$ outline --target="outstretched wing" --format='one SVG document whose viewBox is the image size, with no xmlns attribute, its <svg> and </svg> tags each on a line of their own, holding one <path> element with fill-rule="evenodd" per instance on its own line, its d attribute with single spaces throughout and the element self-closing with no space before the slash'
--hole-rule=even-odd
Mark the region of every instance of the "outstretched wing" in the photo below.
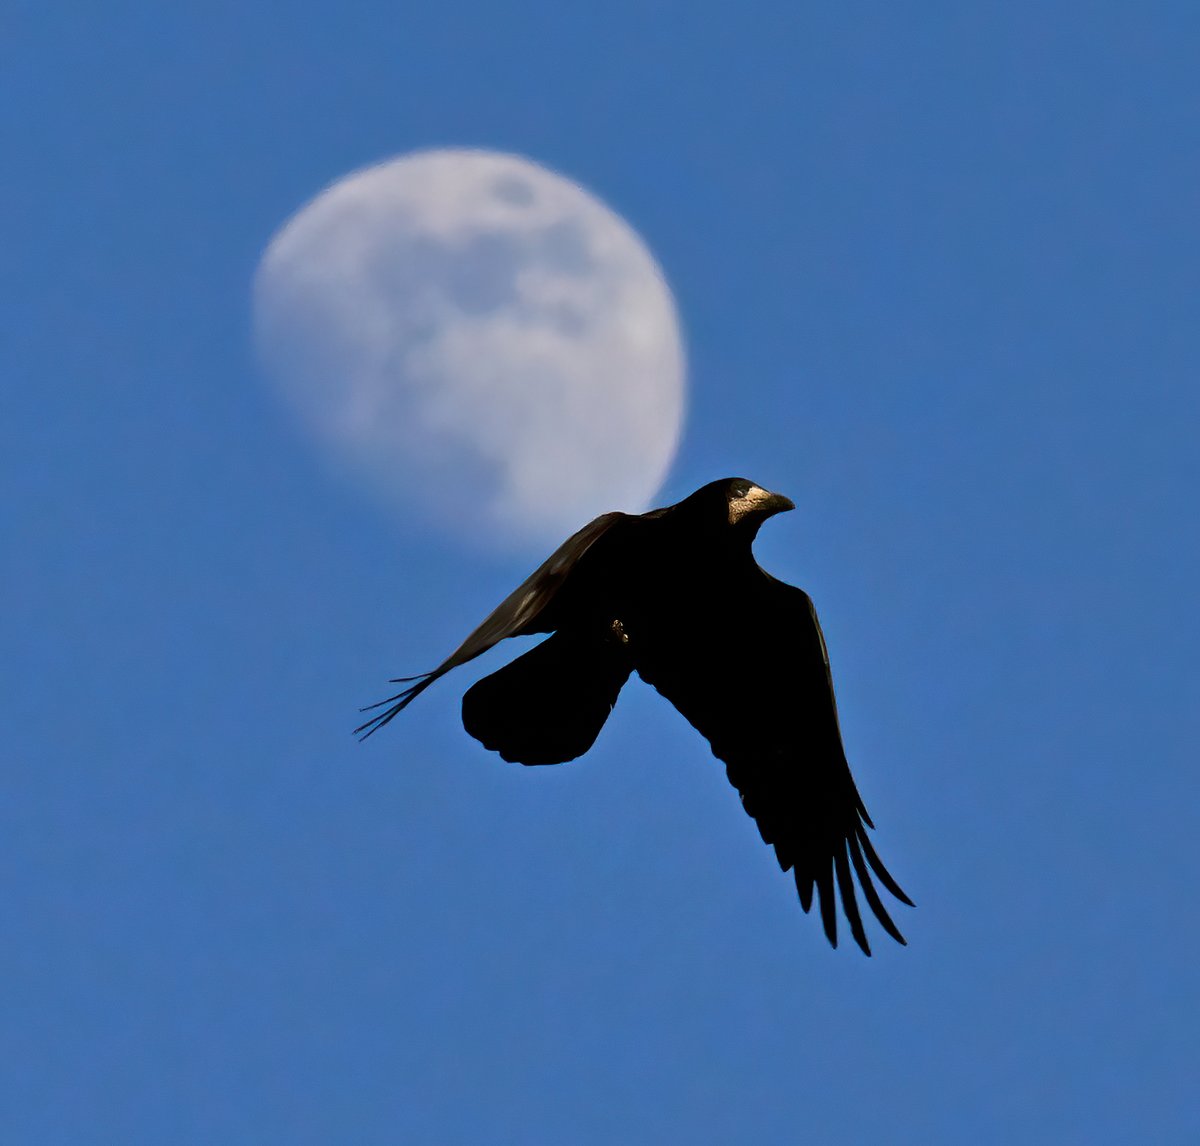
<svg viewBox="0 0 1200 1146">
<path fill-rule="evenodd" d="M 402 683 L 408 686 L 393 696 L 365 707 L 361 711 L 383 710 L 354 730 L 363 740 L 388 723 L 432 683 L 446 673 L 482 654 L 507 637 L 549 631 L 553 626 L 542 623 L 547 608 L 583 555 L 615 524 L 629 515 L 613 511 L 600 516 L 569 538 L 471 633 L 458 649 L 432 671 L 411 677 L 395 679 L 389 683 Z"/>
<path fill-rule="evenodd" d="M 870 949 L 857 902 L 856 881 L 877 920 L 896 941 L 905 943 L 874 886 L 872 875 L 897 899 L 912 904 L 876 854 L 865 829 L 873 826 L 852 777 L 842 746 L 826 646 L 811 599 L 802 590 L 775 580 L 756 566 L 753 577 L 736 586 L 736 600 L 727 601 L 728 619 L 714 623 L 697 616 L 685 630 L 682 622 L 661 632 L 652 629 L 632 642 L 637 670 L 707 738 L 766 843 L 773 845 L 782 870 L 792 869 L 803 910 L 810 911 L 815 888 L 825 933 L 833 946 L 837 943 L 835 883 L 854 939 L 868 956 Z"/>
</svg>

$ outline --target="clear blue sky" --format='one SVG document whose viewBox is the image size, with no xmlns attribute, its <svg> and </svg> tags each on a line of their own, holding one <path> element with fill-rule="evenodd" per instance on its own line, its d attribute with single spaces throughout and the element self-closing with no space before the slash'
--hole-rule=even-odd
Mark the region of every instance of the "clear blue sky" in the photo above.
<svg viewBox="0 0 1200 1146">
<path fill-rule="evenodd" d="M 3 738 L 0 1124 L 20 1143 L 1180 1143 L 1200 1140 L 1197 899 L 1200 273 L 1200 10 L 1190 3 L 837 4 L 133 3 L 16 5 L 0 37 L 0 469 L 3 473 Z M 348 734 L 385 677 L 430 667 L 544 554 L 492 562 L 387 514 L 328 470 L 255 371 L 249 340 L 249 278 L 273 229 L 332 178 L 410 148 L 455 144 L 518 151 L 582 181 L 632 221 L 665 266 L 688 329 L 693 392 L 684 446 L 661 500 L 734 472 L 790 494 L 800 507 L 763 530 L 760 560 L 816 597 L 833 654 L 848 748 L 886 861 L 919 904 L 900 916 L 911 946 L 829 950 L 698 736 L 650 690 L 633 681 L 593 753 L 559 770 L 507 767 L 461 731 L 457 703 L 472 674 L 445 680 L 367 746 Z"/>
</svg>

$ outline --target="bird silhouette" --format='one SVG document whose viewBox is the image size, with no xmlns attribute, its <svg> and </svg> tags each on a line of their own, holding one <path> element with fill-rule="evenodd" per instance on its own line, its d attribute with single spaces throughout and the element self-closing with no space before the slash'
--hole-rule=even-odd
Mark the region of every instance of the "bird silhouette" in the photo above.
<svg viewBox="0 0 1200 1146">
<path fill-rule="evenodd" d="M 668 699 L 707 740 L 784 872 L 791 870 L 805 913 L 816 895 L 825 935 L 837 946 L 837 897 L 856 943 L 869 956 L 871 952 L 856 895 L 856 880 L 872 913 L 889 935 L 905 944 L 871 877 L 905 905 L 912 902 L 879 859 L 866 831 L 874 827 L 850 771 L 842 743 L 827 649 L 812 601 L 806 593 L 767 574 L 753 558 L 752 542 L 767 517 L 794 508 L 792 501 L 740 477 L 709 483 L 677 504 L 638 515 L 604 513 L 575 534 L 495 609 L 455 652 L 431 672 L 396 680 L 407 687 L 363 711 L 382 710 L 355 730 L 364 739 L 388 723 L 434 681 L 509 637 L 549 632 L 549 638 L 469 688 L 462 702 L 463 725 L 471 735 L 509 761 L 532 765 L 561 763 L 589 750 L 633 671 Z"/>
</svg>

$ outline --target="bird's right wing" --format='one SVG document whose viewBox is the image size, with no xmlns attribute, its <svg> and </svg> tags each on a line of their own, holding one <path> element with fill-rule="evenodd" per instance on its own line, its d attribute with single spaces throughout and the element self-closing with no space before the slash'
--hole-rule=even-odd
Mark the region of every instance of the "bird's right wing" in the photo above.
<svg viewBox="0 0 1200 1146">
<path fill-rule="evenodd" d="M 836 947 L 835 885 L 855 941 L 868 956 L 870 949 L 855 896 L 856 879 L 875 917 L 895 940 L 905 943 L 873 884 L 872 873 L 890 893 L 905 903 L 912 903 L 881 862 L 866 833 L 871 821 L 852 777 L 842 746 L 825 642 L 810 598 L 801 590 L 759 571 L 745 580 L 723 614 L 662 635 L 631 633 L 637 671 L 678 709 L 709 741 L 766 843 L 774 846 L 781 869 L 792 869 L 803 909 L 809 911 L 815 889 L 826 936 Z"/>
<path fill-rule="evenodd" d="M 611 512 L 598 517 L 569 538 L 471 633 L 455 652 L 433 670 L 413 677 L 395 679 L 389 683 L 403 683 L 408 686 L 393 696 L 366 707 L 362 711 L 384 709 L 355 729 L 355 734 L 364 739 L 388 723 L 433 682 L 451 670 L 479 656 L 507 637 L 549 631 L 550 626 L 539 624 L 548 606 L 585 553 L 618 522 L 629 517 L 623 512 Z"/>
</svg>

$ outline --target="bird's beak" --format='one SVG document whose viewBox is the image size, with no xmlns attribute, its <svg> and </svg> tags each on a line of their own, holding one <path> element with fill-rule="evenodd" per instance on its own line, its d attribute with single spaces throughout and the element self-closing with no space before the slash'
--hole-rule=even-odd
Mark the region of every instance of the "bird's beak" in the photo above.
<svg viewBox="0 0 1200 1146">
<path fill-rule="evenodd" d="M 768 518 L 778 513 L 794 509 L 794 503 L 784 496 L 755 485 L 750 487 L 744 496 L 729 501 L 729 524 L 734 525 L 742 521 L 750 523 L 755 531 Z"/>
<path fill-rule="evenodd" d="M 795 509 L 795 505 L 792 500 L 781 494 L 768 492 L 767 497 L 759 502 L 758 511 L 764 518 L 782 512 L 790 511 Z"/>
</svg>

